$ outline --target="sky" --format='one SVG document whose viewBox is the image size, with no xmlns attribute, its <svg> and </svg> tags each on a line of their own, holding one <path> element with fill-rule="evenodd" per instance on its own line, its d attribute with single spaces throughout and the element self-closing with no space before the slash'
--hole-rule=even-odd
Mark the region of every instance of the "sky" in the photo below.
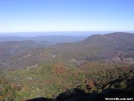
<svg viewBox="0 0 134 101">
<path fill-rule="evenodd" d="M 0 33 L 27 32 L 40 32 L 71 31 L 134 31 L 134 0 L 0 0 Z"/>
</svg>

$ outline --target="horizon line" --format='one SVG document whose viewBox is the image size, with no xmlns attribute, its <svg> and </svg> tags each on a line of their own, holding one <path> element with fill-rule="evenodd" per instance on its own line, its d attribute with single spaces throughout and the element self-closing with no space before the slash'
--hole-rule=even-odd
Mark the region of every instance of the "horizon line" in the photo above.
<svg viewBox="0 0 134 101">
<path fill-rule="evenodd" d="M 21 32 L 23 31 L 15 32 L 0 32 L 1 33 L 39 33 L 52 32 L 134 32 L 134 31 L 129 30 L 131 31 L 124 31 L 118 30 L 116 31 L 27 31 Z"/>
</svg>

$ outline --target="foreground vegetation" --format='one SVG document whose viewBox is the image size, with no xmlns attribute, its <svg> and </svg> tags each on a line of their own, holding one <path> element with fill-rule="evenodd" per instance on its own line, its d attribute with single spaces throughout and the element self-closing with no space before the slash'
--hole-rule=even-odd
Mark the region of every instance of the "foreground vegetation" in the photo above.
<svg viewBox="0 0 134 101">
<path fill-rule="evenodd" d="M 132 91 L 134 95 L 134 85 L 133 87 L 134 82 L 133 79 L 134 75 L 133 70 L 134 70 L 134 66 L 130 66 L 126 64 L 121 65 L 119 64 L 110 64 L 104 63 L 100 61 L 92 62 L 88 63 L 88 62 L 82 65 L 78 68 L 76 67 L 72 64 L 67 64 L 63 62 L 57 61 L 52 61 L 54 62 L 49 62 L 42 64 L 41 64 L 37 67 L 29 69 L 28 71 L 23 69 L 23 70 L 13 70 L 7 71 L 9 70 L 0 71 L 3 72 L 0 77 L 0 100 L 7 101 L 21 101 L 38 97 L 55 98 L 61 93 L 66 91 L 69 89 L 78 88 L 83 90 L 84 92 L 89 93 L 94 93 L 92 92 L 100 93 L 107 89 L 111 88 L 112 89 L 120 89 L 128 91 Z"/>
</svg>

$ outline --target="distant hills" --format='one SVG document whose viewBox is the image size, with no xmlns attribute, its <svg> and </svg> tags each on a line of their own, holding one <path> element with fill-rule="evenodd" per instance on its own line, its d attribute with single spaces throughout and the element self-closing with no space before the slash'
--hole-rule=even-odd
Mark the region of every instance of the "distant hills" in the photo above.
<svg viewBox="0 0 134 101">
<path fill-rule="evenodd" d="M 79 60 L 90 60 L 88 61 L 95 60 L 105 60 L 111 62 L 113 61 L 113 58 L 118 57 L 118 58 L 120 57 L 122 61 L 124 57 L 125 58 L 133 58 L 134 48 L 134 34 L 119 32 L 114 32 L 116 33 L 111 33 L 103 35 L 94 35 L 90 36 L 84 40 L 80 42 L 74 43 L 62 44 L 58 44 L 53 47 L 52 48 L 57 51 L 62 51 L 59 53 L 64 53 L 65 50 L 66 54 L 68 53 L 69 54 L 65 56 L 68 56 L 70 58 L 72 58 L 72 56 Z"/>
<path fill-rule="evenodd" d="M 3 36 L 1 37 L 0 38 L 0 64 L 3 64 L 3 62 L 4 61 L 10 57 L 15 55 L 26 51 L 32 49 L 40 48 L 44 48 L 55 44 L 60 43 L 75 42 L 83 40 L 86 37 L 81 37 L 65 36 L 46 36 L 30 37 L 24 37 L 8 36 Z M 6 63 L 4 63 L 4 64 L 8 64 Z"/>
<path fill-rule="evenodd" d="M 45 41 L 44 44 L 42 43 L 43 44 L 35 42 L 30 40 L 26 40 L 24 41 L 12 41 L 0 42 L 0 57 L 3 58 L 1 57 L 6 57 L 6 55 L 9 56 L 17 54 L 30 49 L 33 49 L 41 47 L 45 47 Z"/>
<path fill-rule="evenodd" d="M 123 63 L 126 62 L 132 64 L 134 64 L 134 34 L 119 32 L 114 32 L 116 33 L 112 33 L 103 35 L 93 35 L 83 40 L 78 42 L 66 43 L 59 43 L 55 45 L 52 45 L 50 46 L 42 42 L 26 41 L 16 41 L 4 42 L 0 43 L 0 57 L 3 59 L 1 60 L 7 62 L 3 64 L 9 64 L 10 66 L 17 67 L 22 64 L 24 65 L 22 66 L 27 66 L 28 64 L 33 65 L 39 62 L 46 61 L 47 61 L 50 59 L 57 58 L 68 61 L 69 62 L 73 60 L 77 65 L 83 63 L 83 61 L 96 61 L 101 60 L 109 62 L 119 63 Z M 66 37 L 60 36 L 62 37 L 55 36 L 55 39 L 61 39 L 58 41 L 66 41 L 66 42 L 71 39 L 71 40 L 75 40 L 74 37 Z M 31 54 L 30 56 L 24 59 L 25 54 Z M 1 57 L 6 57 L 4 56 L 8 57 L 4 59 Z M 18 61 L 19 58 L 22 61 Z M 50 40 L 54 38 L 53 36 Z M 38 37 L 41 38 L 43 37 Z M 66 39 L 67 39 L 69 40 L 65 40 Z M 50 47 L 45 47 L 48 46 Z"/>
<path fill-rule="evenodd" d="M 83 41 L 82 42 L 83 45 L 86 44 L 90 45 L 88 46 L 93 45 L 97 47 L 98 47 L 102 48 L 100 49 L 103 50 L 105 57 L 106 58 L 112 60 L 114 58 L 116 61 L 115 57 L 118 58 L 120 57 L 121 60 L 128 58 L 133 58 L 134 50 L 134 39 L 133 41 L 134 37 L 134 34 L 119 32 L 115 32 L 117 33 L 112 33 L 104 35 L 94 35 L 90 37 L 89 37 Z"/>
<path fill-rule="evenodd" d="M 55 43 L 53 44 L 57 43 L 61 43 L 74 42 L 80 41 L 86 38 L 85 36 L 56 36 L 52 35 L 54 36 L 44 36 L 30 37 L 24 37 L 10 36 L 1 36 L 0 38 L 0 42 L 13 41 L 22 41 L 29 40 L 37 42 L 45 42 L 43 41 L 50 43 Z"/>
</svg>

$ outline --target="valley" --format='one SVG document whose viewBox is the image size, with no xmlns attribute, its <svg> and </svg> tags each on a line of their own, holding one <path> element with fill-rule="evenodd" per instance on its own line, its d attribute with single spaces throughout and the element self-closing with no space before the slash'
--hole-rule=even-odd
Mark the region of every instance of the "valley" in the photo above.
<svg viewBox="0 0 134 101">
<path fill-rule="evenodd" d="M 38 98 L 42 97 L 54 99 L 57 101 L 66 101 L 64 100 L 56 100 L 61 93 L 69 91 L 75 88 L 81 89 L 86 93 L 89 98 L 94 97 L 89 94 L 96 94 L 101 97 L 105 90 L 122 90 L 125 92 L 121 94 L 116 93 L 117 97 L 122 97 L 126 95 L 128 97 L 133 97 L 134 95 L 134 51 L 134 34 L 130 33 L 120 32 L 113 32 L 115 33 L 110 33 L 102 35 L 98 34 L 90 36 L 86 38 L 81 37 L 77 38 L 72 37 L 59 37 L 55 42 L 52 39 L 48 41 L 47 38 L 43 40 L 43 37 L 39 37 L 42 39 L 27 40 L 23 40 L 20 38 L 14 41 L 9 40 L 4 42 L 0 42 L 0 101 L 25 101 L 29 99 Z M 115 94 L 111 95 L 108 93 L 102 96 L 110 96 L 114 97 Z M 131 92 L 130 96 L 125 93 L 126 92 Z M 86 101 L 84 100 L 78 100 L 81 101 Z"/>
</svg>

